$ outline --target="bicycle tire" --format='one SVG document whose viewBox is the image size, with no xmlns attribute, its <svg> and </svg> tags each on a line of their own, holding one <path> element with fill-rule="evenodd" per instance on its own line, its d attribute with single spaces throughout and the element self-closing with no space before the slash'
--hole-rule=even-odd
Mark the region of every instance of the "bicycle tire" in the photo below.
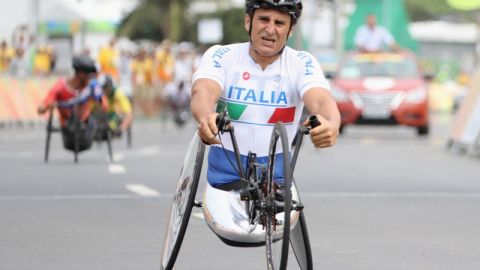
<svg viewBox="0 0 480 270">
<path fill-rule="evenodd" d="M 53 123 L 53 109 L 49 109 L 49 113 L 47 125 L 47 129 L 46 127 L 47 132 L 45 148 L 44 159 L 45 163 L 48 163 L 49 158 L 50 142 L 51 138 L 51 134 L 53 131 L 53 127 L 52 129 Z"/>
<path fill-rule="evenodd" d="M 109 130 L 107 126 L 107 131 L 106 129 L 107 135 L 107 145 L 109 157 L 109 161 L 112 162 L 113 162 L 113 158 L 112 141 L 112 131 Z"/>
<path fill-rule="evenodd" d="M 73 119 L 74 123 L 74 159 L 75 163 L 78 163 L 78 155 L 80 151 L 80 131 L 81 127 L 80 124 L 80 120 L 78 112 L 78 104 L 74 104 L 74 108 L 72 114 Z"/>
<path fill-rule="evenodd" d="M 126 135 L 127 147 L 130 148 L 132 147 L 132 125 L 131 123 L 127 129 Z"/>
<path fill-rule="evenodd" d="M 301 270 L 313 270 L 313 259 L 312 255 L 310 242 L 304 213 L 301 210 L 298 223 L 291 233 L 290 238 L 290 242 L 299 266 Z"/>
<path fill-rule="evenodd" d="M 100 123 L 99 128 L 97 132 L 105 133 L 106 139 L 107 149 L 109 157 L 109 161 L 113 163 L 113 154 L 112 141 L 114 137 L 113 130 L 110 129 L 108 121 L 108 118 L 105 112 L 102 111 L 98 113 L 98 119 Z"/>
<path fill-rule="evenodd" d="M 161 268 L 163 270 L 168 270 L 172 269 L 180 249 L 188 224 L 191 212 L 193 207 L 202 167 L 203 163 L 205 149 L 205 145 L 196 132 L 195 135 L 190 144 L 189 149 L 185 158 L 172 204 L 170 214 L 170 218 L 167 224 L 167 230 L 165 236 L 162 253 Z"/>
<path fill-rule="evenodd" d="M 273 214 L 266 214 L 265 239 L 267 267 L 270 270 L 283 270 L 287 268 L 289 246 L 291 202 L 292 196 L 291 192 L 292 180 L 290 164 L 288 139 L 284 124 L 279 122 L 275 124 L 270 141 L 269 152 L 269 162 L 267 170 L 267 200 L 271 202 L 266 204 L 274 205 Z M 282 152 L 281 155 L 283 159 L 282 163 L 284 172 L 283 203 L 283 213 L 280 212 L 275 201 L 275 191 L 274 170 L 278 155 L 276 155 L 277 146 L 280 142 Z M 278 223 L 277 218 L 281 219 L 281 223 Z"/>
</svg>

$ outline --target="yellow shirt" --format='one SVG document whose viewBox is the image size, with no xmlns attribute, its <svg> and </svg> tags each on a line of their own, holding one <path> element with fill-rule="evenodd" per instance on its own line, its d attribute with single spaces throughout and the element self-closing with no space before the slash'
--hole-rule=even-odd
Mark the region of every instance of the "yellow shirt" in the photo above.
<svg viewBox="0 0 480 270">
<path fill-rule="evenodd" d="M 49 53 L 45 50 L 41 49 L 43 50 L 38 50 L 34 58 L 34 71 L 38 73 L 46 73 L 49 71 L 50 67 L 50 57 Z"/>
<path fill-rule="evenodd" d="M 116 90 L 112 98 L 109 97 L 108 100 L 107 113 L 115 113 L 119 115 L 129 114 L 132 110 L 131 105 L 129 100 L 121 90 L 117 89 Z"/>
<path fill-rule="evenodd" d="M 137 85 L 151 85 L 153 82 L 154 67 L 152 59 L 148 58 L 146 58 L 142 60 L 138 59 L 135 59 L 132 63 L 132 72 L 134 75 L 134 83 Z"/>
<path fill-rule="evenodd" d="M 100 49 L 100 51 L 98 55 L 98 60 L 100 67 L 100 72 L 105 74 L 110 75 L 115 78 L 118 78 L 118 71 L 116 66 L 116 62 L 118 58 L 118 51 L 114 48 L 108 46 Z"/>
<path fill-rule="evenodd" d="M 168 82 L 172 80 L 172 76 L 174 63 L 175 60 L 172 54 L 165 50 L 161 50 L 156 53 L 155 58 L 156 65 L 157 75 L 160 81 L 164 82 Z"/>
<path fill-rule="evenodd" d="M 15 50 L 14 52 L 13 48 L 7 47 L 5 48 L 0 48 L 0 72 L 4 72 L 4 71 L 8 70 L 9 65 L 11 61 L 15 56 Z"/>
</svg>

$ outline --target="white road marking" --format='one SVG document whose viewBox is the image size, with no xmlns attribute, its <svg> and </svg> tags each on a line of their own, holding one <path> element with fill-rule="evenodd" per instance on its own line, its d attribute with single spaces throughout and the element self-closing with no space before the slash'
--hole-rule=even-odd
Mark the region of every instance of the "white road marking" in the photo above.
<svg viewBox="0 0 480 270">
<path fill-rule="evenodd" d="M 160 153 L 161 152 L 160 149 L 156 146 L 151 146 L 143 148 L 140 150 L 140 154 L 145 155 L 155 155 Z"/>
<path fill-rule="evenodd" d="M 157 191 L 144 185 L 138 184 L 128 184 L 130 185 L 126 185 L 126 188 L 132 192 L 137 194 L 141 196 L 148 197 L 156 197 L 160 196 L 160 193 Z"/>
<path fill-rule="evenodd" d="M 125 167 L 121 164 L 110 164 L 109 167 L 108 167 L 111 174 L 125 174 L 126 172 L 126 171 Z"/>
</svg>

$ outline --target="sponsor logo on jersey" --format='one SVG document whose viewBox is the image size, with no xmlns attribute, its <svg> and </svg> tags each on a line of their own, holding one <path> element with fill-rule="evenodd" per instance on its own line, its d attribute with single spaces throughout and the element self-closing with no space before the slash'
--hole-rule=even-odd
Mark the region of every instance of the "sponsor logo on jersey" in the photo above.
<svg viewBox="0 0 480 270">
<path fill-rule="evenodd" d="M 249 80 L 251 76 L 249 72 L 244 72 L 242 76 L 243 79 L 245 80 Z"/>
</svg>

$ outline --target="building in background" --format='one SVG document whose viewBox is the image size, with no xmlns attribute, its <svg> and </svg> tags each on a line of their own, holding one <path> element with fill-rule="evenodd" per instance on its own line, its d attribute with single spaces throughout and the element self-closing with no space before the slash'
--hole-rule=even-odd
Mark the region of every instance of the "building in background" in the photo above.
<svg viewBox="0 0 480 270">
<path fill-rule="evenodd" d="M 450 65 L 451 76 L 459 72 L 465 72 L 470 73 L 474 68 L 477 61 L 476 50 L 479 37 L 478 26 L 473 23 L 461 24 L 442 21 L 427 21 L 425 22 L 416 22 L 411 24 L 409 29 L 413 37 L 418 41 L 419 47 L 418 53 L 426 61 L 438 66 L 445 65 Z"/>
</svg>

